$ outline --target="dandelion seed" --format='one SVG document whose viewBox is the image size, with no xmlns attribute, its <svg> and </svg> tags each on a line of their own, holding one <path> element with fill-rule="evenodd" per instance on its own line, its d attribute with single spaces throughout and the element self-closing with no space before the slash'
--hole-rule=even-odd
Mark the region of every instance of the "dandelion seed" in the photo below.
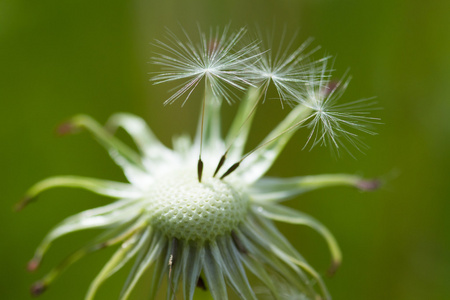
<svg viewBox="0 0 450 300">
<path fill-rule="evenodd" d="M 254 42 L 238 49 L 237 46 L 246 32 L 244 27 L 234 33 L 230 33 L 229 25 L 222 30 L 216 28 L 215 30 L 211 29 L 208 36 L 200 31 L 200 41 L 195 43 L 183 29 L 184 35 L 187 42 L 182 42 L 178 36 L 169 31 L 167 41 L 156 40 L 155 44 L 162 52 L 153 57 L 154 64 L 159 65 L 162 70 L 151 79 L 157 84 L 175 81 L 185 81 L 176 88 L 175 93 L 166 100 L 166 104 L 172 103 L 180 97 L 185 96 L 184 104 L 201 81 L 205 80 L 205 86 L 217 100 L 224 98 L 230 104 L 236 96 L 232 89 L 245 90 L 251 83 L 246 76 L 245 69 L 257 59 L 258 54 L 252 54 L 257 46 Z"/>
<path fill-rule="evenodd" d="M 213 98 L 212 101 L 219 101 L 223 98 L 230 103 L 234 93 L 230 87 L 237 89 L 244 90 L 246 85 L 252 84 L 244 77 L 246 66 L 252 63 L 259 54 L 248 55 L 255 50 L 256 44 L 252 43 L 235 51 L 236 46 L 246 32 L 245 28 L 241 28 L 237 33 L 228 34 L 229 25 L 222 31 L 218 28 L 210 31 L 208 37 L 200 31 L 200 42 L 195 44 L 184 30 L 185 37 L 189 41 L 185 44 L 179 40 L 177 36 L 168 30 L 168 42 L 156 41 L 156 45 L 167 54 L 159 54 L 153 58 L 154 63 L 162 67 L 163 71 L 153 78 L 156 84 L 172 81 L 186 80 L 180 87 L 165 103 L 171 103 L 183 95 L 187 94 L 183 104 L 187 101 L 193 91 L 204 78 L 205 86 L 205 96 L 202 106 L 200 144 L 199 156 L 197 165 L 198 181 L 201 183 L 204 165 L 202 159 L 204 120 L 204 114 L 206 107 L 206 98 Z"/>
<path fill-rule="evenodd" d="M 270 84 L 274 86 L 278 94 L 281 105 L 285 102 L 289 103 L 293 96 L 297 95 L 302 92 L 305 84 L 309 84 L 311 79 L 317 74 L 311 74 L 312 66 L 329 58 L 327 57 L 323 58 L 318 61 L 314 61 L 311 57 L 320 47 L 308 49 L 314 39 L 310 38 L 296 47 L 294 45 L 299 33 L 295 33 L 289 40 L 286 36 L 286 28 L 284 28 L 281 35 L 273 33 L 267 36 L 267 39 L 262 38 L 263 34 L 259 33 L 261 42 L 256 50 L 259 51 L 260 58 L 253 64 L 249 66 L 249 71 L 254 81 L 258 82 L 263 92 L 265 100 Z M 277 35 L 278 39 L 274 38 Z"/>
<path fill-rule="evenodd" d="M 380 119 L 371 115 L 371 111 L 376 109 L 376 101 L 372 98 L 362 99 L 350 102 L 340 104 L 339 102 L 351 79 L 348 75 L 344 75 L 340 82 L 330 82 L 330 72 L 327 68 L 326 61 L 322 66 L 320 82 L 315 81 L 307 85 L 305 94 L 300 101 L 314 111 L 312 119 L 307 126 L 311 131 L 305 147 L 309 146 L 313 148 L 318 145 L 328 146 L 338 152 L 343 149 L 353 156 L 351 150 L 347 145 L 347 143 L 357 150 L 361 152 L 368 147 L 360 140 L 359 133 L 365 133 L 371 135 L 377 134 L 371 128 L 375 124 L 380 124 Z"/>
<path fill-rule="evenodd" d="M 258 299 L 261 285 L 269 299 L 331 299 L 321 276 L 289 242 L 276 227 L 274 222 L 282 222 L 310 227 L 320 234 L 328 245 L 331 255 L 330 274 L 341 264 L 341 253 L 336 241 L 328 229 L 309 215 L 284 206 L 279 203 L 311 190 L 335 186 L 348 186 L 363 190 L 374 190 L 380 182 L 349 174 L 330 174 L 285 178 L 270 178 L 265 175 L 294 133 L 323 112 L 328 112 L 334 99 L 342 92 L 336 88 L 329 93 L 318 92 L 326 80 L 308 90 L 322 101 L 299 102 L 293 109 L 255 149 L 242 156 L 253 118 L 247 118 L 249 112 L 260 99 L 260 94 L 252 87 L 242 101 L 226 137 L 221 136 L 220 115 L 221 101 L 214 101 L 201 109 L 201 126 L 193 143 L 186 137 L 174 139 L 174 149 L 168 148 L 161 143 L 142 119 L 134 115 L 122 113 L 114 114 L 104 127 L 90 117 L 83 115 L 76 116 L 62 126 L 64 134 L 87 130 L 104 146 L 116 164 L 122 168 L 129 182 L 123 183 L 77 176 L 62 176 L 49 178 L 35 184 L 16 207 L 22 210 L 44 191 L 56 187 L 81 188 L 116 200 L 111 203 L 79 213 L 64 220 L 49 233 L 38 247 L 29 265 L 30 272 L 36 270 L 53 242 L 63 236 L 85 229 L 104 229 L 103 233 L 85 246 L 78 249 L 31 287 L 32 295 L 41 295 L 71 265 L 88 254 L 110 247 L 117 247 L 116 251 L 90 285 L 85 300 L 93 300 L 107 279 L 134 259 L 134 264 L 122 289 L 119 299 L 128 299 L 146 271 L 153 270 L 153 279 L 149 286 L 150 299 L 154 299 L 165 282 L 167 299 L 174 299 L 178 293 L 185 299 L 192 300 L 197 289 L 207 290 L 214 299 L 227 299 L 230 292 L 242 299 Z M 229 154 L 237 163 L 222 162 L 228 171 L 215 178 L 213 163 L 219 159 L 230 139 L 234 139 L 234 146 Z M 137 152 L 118 139 L 113 133 L 120 128 L 128 133 L 138 148 Z M 197 180 L 198 146 L 203 143 L 205 161 L 202 180 Z M 340 122 L 329 122 L 335 131 L 342 132 Z M 223 44 L 214 42 L 209 51 L 214 52 Z M 208 101 L 217 96 L 210 92 Z M 249 274 L 254 274 L 255 282 L 249 279 Z"/>
</svg>

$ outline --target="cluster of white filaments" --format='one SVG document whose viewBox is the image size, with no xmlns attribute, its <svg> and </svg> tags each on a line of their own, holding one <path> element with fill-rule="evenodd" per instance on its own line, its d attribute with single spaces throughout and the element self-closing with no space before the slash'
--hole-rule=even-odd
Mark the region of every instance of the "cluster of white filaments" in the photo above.
<svg viewBox="0 0 450 300">
<path fill-rule="evenodd" d="M 251 64 L 257 54 L 250 56 L 248 54 L 257 49 L 256 43 L 250 44 L 236 51 L 234 49 L 245 33 L 245 29 L 241 28 L 238 32 L 229 34 L 229 28 L 227 27 L 222 31 L 218 28 L 215 30 L 211 29 L 208 36 L 200 31 L 201 43 L 193 43 L 185 31 L 184 33 L 187 42 L 183 43 L 169 30 L 167 42 L 156 40 L 155 45 L 165 52 L 153 58 L 154 63 L 161 66 L 164 71 L 152 79 L 156 82 L 161 83 L 177 80 L 183 80 L 185 81 L 181 86 L 165 103 L 171 103 L 186 94 L 185 102 L 203 78 L 216 98 L 223 98 L 230 102 L 232 101 L 230 86 L 240 90 L 245 90 L 250 81 L 245 78 L 245 74 L 240 69 L 243 63 L 247 63 Z"/>
<path fill-rule="evenodd" d="M 172 32 L 166 42 L 157 41 L 156 45 L 164 51 L 153 59 L 163 70 L 152 79 L 157 83 L 184 81 L 165 103 L 171 103 L 183 96 L 185 102 L 197 87 L 204 86 L 204 96 L 201 106 L 199 126 L 194 141 L 184 136 L 175 138 L 173 150 L 162 144 L 142 119 L 131 114 L 119 113 L 112 116 L 104 127 L 88 116 L 77 115 L 61 127 L 61 134 L 86 129 L 105 147 L 113 160 L 122 168 L 129 183 L 123 183 L 77 176 L 62 176 L 45 179 L 32 187 L 17 208 L 23 208 L 45 190 L 61 186 L 85 189 L 117 200 L 107 205 L 82 212 L 66 219 L 45 237 L 29 264 L 30 271 L 36 269 L 53 241 L 72 232 L 87 229 L 103 228 L 105 232 L 69 256 L 32 287 L 32 294 L 39 295 L 69 266 L 87 254 L 110 246 L 121 245 L 91 284 L 85 299 L 92 300 L 105 280 L 133 260 L 134 264 L 120 294 L 120 299 L 128 299 L 145 272 L 153 271 L 150 299 L 154 298 L 165 284 L 168 299 L 193 299 L 196 289 L 208 290 L 215 299 L 228 299 L 234 295 L 241 299 L 331 299 L 321 277 L 274 225 L 274 221 L 309 226 L 323 236 L 331 252 L 332 262 L 330 272 L 334 272 L 341 262 L 341 253 L 333 236 L 321 223 L 305 214 L 278 204 L 310 190 L 333 186 L 349 186 L 364 190 L 373 190 L 379 182 L 348 174 L 330 174 L 282 178 L 264 177 L 295 131 L 310 127 L 311 133 L 306 145 L 325 144 L 348 150 L 341 140 L 346 140 L 360 150 L 358 132 L 373 133 L 368 126 L 378 121 L 363 110 L 373 105 L 362 99 L 348 104 L 337 104 L 348 84 L 348 80 L 333 85 L 326 59 L 313 61 L 310 56 L 316 49 L 306 51 L 310 41 L 294 48 L 295 39 L 290 40 L 285 50 L 275 53 L 258 41 L 240 46 L 245 28 L 231 34 L 228 27 L 221 33 L 218 28 L 207 35 L 200 33 L 200 42 L 195 42 L 184 32 L 186 43 L 181 42 Z M 266 99 L 268 90 L 273 84 L 281 102 L 289 102 L 293 109 L 252 151 L 244 152 L 256 108 Z M 231 102 L 238 91 L 245 91 L 227 134 L 222 136 L 220 114 L 222 101 Z M 120 128 L 130 135 L 138 151 L 119 140 L 114 134 Z"/>
</svg>

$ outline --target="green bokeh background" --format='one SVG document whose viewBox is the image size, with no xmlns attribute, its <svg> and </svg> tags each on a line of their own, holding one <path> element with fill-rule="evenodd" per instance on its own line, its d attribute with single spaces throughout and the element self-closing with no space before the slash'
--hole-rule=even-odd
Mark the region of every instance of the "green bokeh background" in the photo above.
<svg viewBox="0 0 450 300">
<path fill-rule="evenodd" d="M 148 80 L 153 67 L 148 62 L 154 49 L 150 42 L 163 36 L 165 26 L 176 30 L 181 23 L 189 32 L 195 32 L 197 22 L 204 27 L 231 23 L 233 27 L 258 24 L 262 29 L 271 29 L 274 22 L 300 31 L 299 42 L 312 35 L 325 52 L 337 56 L 335 67 L 341 75 L 349 66 L 354 79 L 345 96 L 351 100 L 376 95 L 382 109 L 379 113 L 385 125 L 378 126 L 379 135 L 365 140 L 372 147 L 356 160 L 349 157 L 334 160 L 327 150 L 319 148 L 311 152 L 300 150 L 305 141 L 300 133 L 289 146 L 269 174 L 276 176 L 288 176 L 340 172 L 358 173 L 367 176 L 381 176 L 389 180 L 384 188 L 374 193 L 362 193 L 346 188 L 329 189 L 305 195 L 286 204 L 315 216 L 331 229 L 340 243 L 344 256 L 343 265 L 335 276 L 325 280 L 335 299 L 450 299 L 449 169 L 450 119 L 450 1 L 379 0 L 266 0 L 192 1 L 114 0 L 108 1 L 0 0 L 0 121 L 1 153 L 0 158 L 2 195 L 0 205 L 0 299 L 29 299 L 28 287 L 73 249 L 94 233 L 77 233 L 56 243 L 37 274 L 26 273 L 25 266 L 39 242 L 50 228 L 65 217 L 82 210 L 104 204 L 108 200 L 82 191 L 57 189 L 43 194 L 40 203 L 32 205 L 21 213 L 12 213 L 12 206 L 33 183 L 48 176 L 63 174 L 74 174 L 123 181 L 123 175 L 87 133 L 58 139 L 54 133 L 57 125 L 74 114 L 87 113 L 103 122 L 111 114 L 118 111 L 132 112 L 144 117 L 164 142 L 170 144 L 172 135 L 194 131 L 199 103 L 193 99 L 182 110 L 178 104 L 164 107 L 161 102 L 168 97 L 165 87 L 152 85 Z M 94 254 L 73 266 L 40 299 L 82 299 L 90 282 L 112 252 L 108 250 Z M 328 262 L 327 246 L 317 234 L 306 228 L 279 226 L 292 242 L 321 273 L 325 273 Z M 122 272 L 110 280 L 100 292 L 98 299 L 115 299 L 126 274 Z M 278 120 L 285 112 L 269 103 L 261 109 L 259 119 Z M 140 300 L 146 293 L 145 279 L 135 297 Z M 255 135 L 263 135 L 269 128 L 260 123 Z"/>
</svg>

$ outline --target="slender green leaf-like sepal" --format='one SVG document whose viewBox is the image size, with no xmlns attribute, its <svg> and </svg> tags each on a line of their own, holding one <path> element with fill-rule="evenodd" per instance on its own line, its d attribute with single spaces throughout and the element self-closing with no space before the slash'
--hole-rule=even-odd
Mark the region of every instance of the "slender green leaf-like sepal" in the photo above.
<svg viewBox="0 0 450 300">
<path fill-rule="evenodd" d="M 147 222 L 138 221 L 135 225 L 130 227 L 126 230 L 111 238 L 107 240 L 82 247 L 82 248 L 70 255 L 65 259 L 56 267 L 49 272 L 42 280 L 38 281 L 35 285 L 48 287 L 58 276 L 70 266 L 74 263 L 87 255 L 91 253 L 117 244 L 133 236 L 145 226 Z"/>
<path fill-rule="evenodd" d="M 237 252 L 236 248 L 229 237 L 224 237 L 219 239 L 218 248 L 221 251 L 222 267 L 227 279 L 231 284 L 239 295 L 241 299 L 257 299 L 252 289 L 249 284 L 247 276 L 242 265 L 240 256 Z"/>
<path fill-rule="evenodd" d="M 140 210 L 134 202 L 127 199 L 125 200 L 120 200 L 108 205 L 85 211 L 67 218 L 48 233 L 36 250 L 33 258 L 28 265 L 28 269 L 31 271 L 35 270 L 39 265 L 45 253 L 46 253 L 53 241 L 67 234 L 86 229 L 102 228 L 114 225 L 120 228 L 120 225 L 128 222 L 136 218 L 135 212 Z"/>
<path fill-rule="evenodd" d="M 205 250 L 204 255 L 202 258 L 203 269 L 205 274 L 209 289 L 214 299 L 228 299 L 226 286 L 222 270 L 223 266 L 219 263 L 221 259 L 219 251 L 216 242 L 212 245 L 205 246 Z"/>
<path fill-rule="evenodd" d="M 240 168 L 237 172 L 246 182 L 250 183 L 254 182 L 265 174 L 275 161 L 287 143 L 293 135 L 308 119 L 311 113 L 311 109 L 300 104 L 295 108 L 293 109 L 277 127 L 271 131 L 255 150 L 257 151 L 247 154 L 248 158 L 244 160 Z"/>
<path fill-rule="evenodd" d="M 331 300 L 331 297 L 320 275 L 307 263 L 303 261 L 297 259 L 289 255 L 274 245 L 271 245 L 271 249 L 277 256 L 288 264 L 294 264 L 305 270 L 308 273 L 317 281 L 325 297 L 325 300 Z"/>
<path fill-rule="evenodd" d="M 116 155 L 119 155 L 124 158 L 127 162 L 140 169 L 144 170 L 141 159 L 137 153 L 115 137 L 101 126 L 99 123 L 89 116 L 85 115 L 77 115 L 71 119 L 71 123 L 75 126 L 87 129 L 91 133 L 98 139 L 100 143 L 104 145 L 108 150 L 113 158 L 117 161 Z"/>
<path fill-rule="evenodd" d="M 230 147 L 230 150 L 228 154 L 228 158 L 233 162 L 240 159 L 246 144 L 247 140 L 251 127 L 253 119 L 255 115 L 255 111 L 257 108 L 257 104 L 261 95 L 259 89 L 253 88 L 249 88 L 248 92 L 241 102 L 241 103 L 232 123 L 225 140 L 227 147 Z"/>
<path fill-rule="evenodd" d="M 273 280 L 263 266 L 257 259 L 252 256 L 243 255 L 242 259 L 245 265 L 255 276 L 259 278 L 270 291 L 275 300 L 280 300 L 280 297 L 279 292 Z"/>
<path fill-rule="evenodd" d="M 310 216 L 304 213 L 285 207 L 278 205 L 272 204 L 270 205 L 266 204 L 262 204 L 260 207 L 256 208 L 259 214 L 269 219 L 292 224 L 305 225 L 310 227 L 314 229 L 322 235 L 325 239 L 327 243 L 331 253 L 332 259 L 332 264 L 330 268 L 329 273 L 334 273 L 340 264 L 342 260 L 342 255 L 339 247 L 334 237 L 331 233 L 326 227 L 316 220 Z"/>
<path fill-rule="evenodd" d="M 240 238 L 245 248 L 257 258 L 260 263 L 264 263 L 277 273 L 281 275 L 292 287 L 309 295 L 314 295 L 315 293 L 311 286 L 307 284 L 309 280 L 308 276 L 304 273 L 302 269 L 288 265 L 277 256 L 270 250 L 271 245 L 275 244 L 296 257 L 300 255 L 286 242 L 281 233 L 275 229 L 272 233 L 266 230 L 275 228 L 267 228 L 267 224 L 251 224 L 254 222 L 250 222 L 241 229 L 243 229 Z M 259 236 L 264 232 L 264 237 Z"/>
<path fill-rule="evenodd" d="M 139 234 L 133 235 L 123 242 L 118 250 L 114 254 L 99 273 L 91 284 L 89 288 L 88 292 L 85 298 L 87 300 L 93 300 L 96 293 L 103 282 L 107 279 L 113 274 L 120 269 L 131 259 L 135 256 L 136 252 L 140 250 L 147 240 L 150 234 L 150 229 L 147 229 L 143 234 Z"/>
<path fill-rule="evenodd" d="M 123 128 L 132 138 L 140 151 L 147 157 L 154 159 L 160 159 L 166 155 L 170 155 L 171 151 L 161 143 L 143 119 L 130 113 L 116 113 L 109 118 L 105 126 L 106 130 L 113 133 L 119 128 Z"/>
<path fill-rule="evenodd" d="M 56 177 L 51 177 L 43 180 L 37 183 L 30 188 L 25 195 L 22 201 L 17 204 L 16 209 L 21 210 L 32 201 L 41 193 L 49 189 L 57 187 L 64 187 L 84 189 L 102 195 L 114 198 L 136 198 L 142 196 L 142 193 L 134 186 L 130 184 L 85 177 L 75 176 L 58 176 Z"/>
<path fill-rule="evenodd" d="M 184 299 L 189 300 L 193 300 L 194 293 L 198 279 L 200 275 L 201 269 L 200 259 L 204 256 L 204 251 L 203 247 L 198 247 L 195 245 L 190 245 L 183 253 L 183 266 L 184 264 L 183 277 L 184 277 L 183 284 Z"/>
<path fill-rule="evenodd" d="M 150 246 L 149 251 L 142 259 L 134 272 L 130 273 L 130 277 L 123 288 L 120 298 L 122 300 L 126 300 L 130 295 L 134 287 L 143 274 L 147 269 L 151 267 L 160 254 L 165 244 L 165 240 L 160 238 L 156 238 L 153 236 L 152 244 Z"/>
<path fill-rule="evenodd" d="M 288 178 L 272 178 L 266 177 L 261 179 L 252 186 L 249 191 L 253 199 L 257 201 L 261 201 L 278 202 L 289 199 L 297 195 L 310 191 L 318 189 L 336 186 L 348 186 L 357 188 L 361 190 L 369 190 L 369 186 L 374 188 L 375 183 L 374 180 L 365 180 L 359 176 L 348 174 L 325 174 L 321 175 L 317 175 Z M 374 183 L 370 185 L 373 181 Z"/>
</svg>

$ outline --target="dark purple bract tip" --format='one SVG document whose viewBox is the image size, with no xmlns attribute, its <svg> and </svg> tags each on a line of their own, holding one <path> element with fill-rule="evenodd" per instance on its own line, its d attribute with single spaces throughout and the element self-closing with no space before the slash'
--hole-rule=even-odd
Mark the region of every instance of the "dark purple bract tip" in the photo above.
<svg viewBox="0 0 450 300">
<path fill-rule="evenodd" d="M 43 282 L 39 281 L 32 285 L 30 291 L 32 296 L 38 296 L 42 294 L 46 289 L 47 287 Z"/>
</svg>

